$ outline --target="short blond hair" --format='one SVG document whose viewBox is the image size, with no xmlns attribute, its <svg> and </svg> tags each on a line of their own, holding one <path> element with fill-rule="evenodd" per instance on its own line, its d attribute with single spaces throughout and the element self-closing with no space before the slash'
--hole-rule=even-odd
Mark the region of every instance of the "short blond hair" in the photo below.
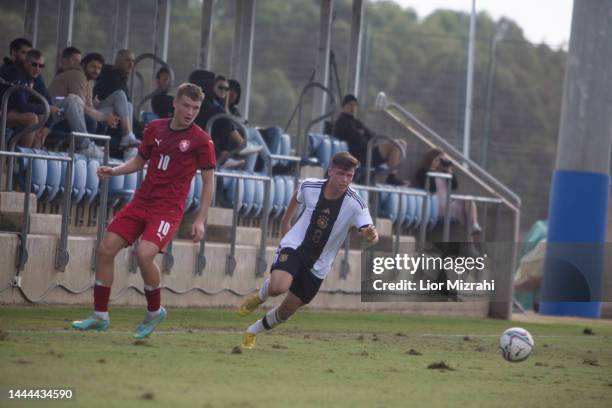
<svg viewBox="0 0 612 408">
<path fill-rule="evenodd" d="M 204 98 L 204 94 L 199 86 L 192 83 L 182 83 L 177 89 L 177 93 L 176 97 L 177 99 L 184 95 L 195 101 L 203 102 Z"/>
</svg>

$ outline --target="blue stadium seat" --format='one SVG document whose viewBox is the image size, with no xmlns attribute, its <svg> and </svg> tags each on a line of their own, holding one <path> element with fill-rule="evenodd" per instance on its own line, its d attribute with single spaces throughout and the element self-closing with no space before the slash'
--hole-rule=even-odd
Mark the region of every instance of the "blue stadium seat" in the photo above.
<svg viewBox="0 0 612 408">
<path fill-rule="evenodd" d="M 239 183 L 240 189 L 240 194 L 237 198 L 239 205 L 239 210 L 241 210 L 244 202 L 245 188 L 245 184 L 243 179 L 239 179 L 231 177 L 224 177 L 219 180 L 221 192 L 220 197 L 220 205 L 225 208 L 232 208 L 234 204 L 236 183 Z M 226 172 L 237 173 L 241 173 L 240 171 L 230 170 L 225 170 Z"/>
<path fill-rule="evenodd" d="M 332 152 L 331 157 L 333 157 L 336 153 L 348 151 L 348 144 L 344 141 L 331 137 L 332 145 Z"/>
<path fill-rule="evenodd" d="M 202 178 L 200 174 L 196 173 L 194 177 L 194 191 L 192 203 L 191 207 L 186 209 L 188 211 L 193 210 L 191 211 L 196 211 L 199 209 L 200 205 L 200 198 L 203 186 Z"/>
<path fill-rule="evenodd" d="M 156 119 L 160 119 L 158 118 L 160 117 L 153 112 L 142 112 L 141 115 L 141 121 L 146 125 L 152 121 Z"/>
<path fill-rule="evenodd" d="M 35 159 L 32 163 L 32 169 L 31 192 L 36 195 L 37 199 L 40 199 L 46 190 L 47 178 L 47 160 Z M 18 170 L 18 182 L 21 189 L 25 192 L 26 186 L 26 179 L 27 167 L 30 159 L 26 158 L 20 158 L 16 161 Z M 36 151 L 33 149 L 17 147 L 15 151 L 28 154 L 42 154 L 46 155 L 46 152 L 40 150 Z"/>
<path fill-rule="evenodd" d="M 295 183 L 295 179 L 291 176 L 284 176 L 285 182 L 285 198 L 283 204 L 283 212 L 286 210 L 294 193 L 295 187 L 296 189 Z"/>
<path fill-rule="evenodd" d="M 191 207 L 193 203 L 193 199 L 195 191 L 195 176 L 191 181 L 189 190 L 185 200 L 185 211 L 186 211 Z"/>
<path fill-rule="evenodd" d="M 381 192 L 379 196 L 379 213 L 383 218 L 387 218 L 394 222 L 399 215 L 398 212 L 399 212 L 400 202 L 399 194 L 395 193 L 387 192 Z"/>
<path fill-rule="evenodd" d="M 98 160 L 90 158 L 87 163 L 87 175 L 85 189 L 85 193 L 83 199 L 85 203 L 91 205 L 97 197 L 99 192 L 100 180 L 97 174 L 97 169 L 99 168 L 100 164 Z"/>
<path fill-rule="evenodd" d="M 309 137 L 309 152 L 308 156 L 316 158 L 323 168 L 327 168 L 331 157 L 332 151 L 332 143 L 331 139 L 327 136 L 322 134 L 316 134 L 312 133 L 308 135 Z"/>
<path fill-rule="evenodd" d="M 416 216 L 416 199 L 414 195 L 408 195 L 405 210 L 404 227 L 408 229 L 412 228 L 415 224 Z"/>
<path fill-rule="evenodd" d="M 138 176 L 138 171 L 133 173 L 127 174 L 124 176 L 123 197 L 124 195 L 123 201 L 126 203 L 130 201 L 133 197 L 137 188 Z"/>
<path fill-rule="evenodd" d="M 265 192 L 265 185 L 264 181 L 260 180 L 254 180 L 255 194 L 254 193 L 253 205 L 250 216 L 255 218 L 260 216 L 263 208 Z"/>
<path fill-rule="evenodd" d="M 85 191 L 87 179 L 87 157 L 83 155 L 77 154 L 74 157 L 74 180 L 72 186 L 72 204 L 79 204 L 85 195 Z"/>
<path fill-rule="evenodd" d="M 46 193 L 45 201 L 50 202 L 54 200 L 60 190 L 61 176 L 61 162 L 54 160 L 47 160 L 47 166 Z M 48 155 L 57 157 L 58 155 L 53 152 L 47 152 Z"/>
<path fill-rule="evenodd" d="M 114 176 L 109 178 L 108 193 L 108 201 L 110 206 L 115 207 L 124 197 L 124 193 L 125 177 L 123 174 L 118 176 Z M 119 165 L 123 162 L 118 159 L 111 159 L 109 162 L 110 165 L 115 166 Z"/>
<path fill-rule="evenodd" d="M 274 193 L 274 198 L 272 208 L 271 217 L 277 217 L 281 215 L 283 211 L 283 208 L 285 196 L 285 179 L 281 176 L 274 176 L 274 186 L 275 184 Z"/>
<path fill-rule="evenodd" d="M 56 196 L 56 201 L 62 199 L 65 193 L 65 178 L 67 167 L 67 162 L 60 162 L 61 168 L 61 172 L 59 192 Z M 63 157 L 68 157 L 68 154 L 64 152 L 57 152 L 56 154 Z M 74 184 L 75 176 L 74 167 L 71 180 L 71 183 Z"/>
<path fill-rule="evenodd" d="M 421 226 L 420 225 L 422 218 L 422 213 L 424 196 L 415 196 L 415 212 L 414 216 L 413 229 L 417 229 Z"/>
<path fill-rule="evenodd" d="M 429 202 L 430 204 L 428 227 L 429 230 L 433 229 L 437 224 L 439 219 L 439 200 L 437 195 L 436 194 L 432 194 L 431 193 Z"/>
<path fill-rule="evenodd" d="M 282 155 L 289 155 L 291 151 L 291 138 L 289 134 L 283 133 L 281 136 L 280 150 L 279 154 Z M 281 160 L 280 163 L 281 165 L 286 166 L 290 163 L 289 162 L 285 160 Z"/>
<path fill-rule="evenodd" d="M 253 207 L 254 200 L 255 194 L 255 180 L 245 179 L 243 180 L 244 186 L 244 193 L 242 199 L 240 210 L 240 214 L 243 216 L 248 216 Z"/>
</svg>

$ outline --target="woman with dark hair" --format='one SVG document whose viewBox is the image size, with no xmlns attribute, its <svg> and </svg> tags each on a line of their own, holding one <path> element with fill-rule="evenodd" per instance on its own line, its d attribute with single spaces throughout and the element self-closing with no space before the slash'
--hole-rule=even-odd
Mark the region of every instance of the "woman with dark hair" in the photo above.
<svg viewBox="0 0 612 408">
<path fill-rule="evenodd" d="M 240 110 L 239 112 L 238 104 L 240 103 L 241 93 L 241 88 L 240 84 L 237 80 L 233 79 L 229 79 L 228 84 L 229 84 L 228 99 L 228 109 L 230 114 L 237 117 L 242 117 Z"/>
<path fill-rule="evenodd" d="M 425 155 L 422 165 L 417 172 L 415 178 L 414 183 L 415 187 L 425 189 L 428 172 L 435 172 L 448 173 L 452 175 L 451 188 L 448 192 L 448 183 L 446 179 L 434 178 L 430 181 L 429 192 L 435 194 L 438 198 L 439 208 L 439 212 L 442 216 L 446 216 L 446 200 L 449 194 L 458 188 L 458 182 L 456 177 L 452 171 L 453 164 L 444 151 L 438 148 L 432 148 Z M 466 242 L 479 241 L 482 229 L 478 223 L 477 212 L 477 208 L 474 201 L 460 200 L 451 200 L 449 210 L 451 221 L 459 221 L 465 228 L 466 238 Z"/>
</svg>

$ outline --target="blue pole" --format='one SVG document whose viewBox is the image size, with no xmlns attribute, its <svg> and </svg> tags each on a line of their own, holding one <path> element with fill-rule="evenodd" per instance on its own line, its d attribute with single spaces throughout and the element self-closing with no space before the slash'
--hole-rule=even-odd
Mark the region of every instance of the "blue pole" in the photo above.
<svg viewBox="0 0 612 408">
<path fill-rule="evenodd" d="M 577 316 L 595 318 L 600 317 L 604 249 L 607 221 L 607 213 L 610 190 L 610 153 L 612 133 L 612 34 L 612 0 L 574 1 L 571 35 L 563 97 L 556 168 L 553 177 L 550 200 L 548 241 L 542 286 L 540 313 L 546 315 Z"/>
</svg>

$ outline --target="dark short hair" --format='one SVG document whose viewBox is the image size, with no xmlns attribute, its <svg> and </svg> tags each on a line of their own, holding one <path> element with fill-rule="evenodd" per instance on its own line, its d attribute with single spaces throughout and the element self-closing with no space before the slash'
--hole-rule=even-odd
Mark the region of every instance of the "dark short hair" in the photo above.
<svg viewBox="0 0 612 408">
<path fill-rule="evenodd" d="M 347 170 L 357 168 L 361 163 L 352 155 L 348 152 L 339 152 L 334 155 L 331 161 L 331 167 L 338 167 Z"/>
<path fill-rule="evenodd" d="M 70 58 L 72 55 L 77 54 L 82 54 L 82 52 L 80 50 L 73 46 L 69 46 L 63 50 L 61 54 L 61 58 L 66 59 Z"/>
<path fill-rule="evenodd" d="M 29 61 L 35 60 L 36 59 L 40 59 L 43 55 L 41 51 L 37 49 L 31 49 L 26 55 L 26 59 Z"/>
<path fill-rule="evenodd" d="M 211 91 L 215 76 L 214 72 L 209 71 L 200 69 L 196 69 L 190 73 L 188 78 L 188 82 L 196 85 L 200 87 L 204 93 Z"/>
<path fill-rule="evenodd" d="M 348 95 L 345 95 L 342 101 L 342 106 L 344 106 L 349 103 L 352 102 L 357 102 L 358 104 L 358 101 L 355 95 L 351 94 L 346 94 Z"/>
<path fill-rule="evenodd" d="M 199 86 L 195 84 L 191 83 L 183 83 L 177 88 L 177 92 L 176 97 L 177 99 L 184 95 L 187 96 L 193 100 L 201 102 L 204 98 L 204 94 Z"/>
<path fill-rule="evenodd" d="M 159 80 L 161 76 L 161 75 L 165 74 L 170 75 L 170 72 L 168 68 L 164 66 L 157 71 L 155 78 Z"/>
<path fill-rule="evenodd" d="M 104 57 L 99 53 L 98 53 L 92 52 L 94 53 L 89 53 L 82 59 L 81 64 L 85 68 L 90 62 L 95 61 L 99 62 L 102 65 L 106 64 L 105 63 Z"/>
<path fill-rule="evenodd" d="M 217 75 L 215 78 L 214 82 L 215 84 L 220 81 L 227 81 L 227 78 L 225 76 L 221 75 Z"/>
<path fill-rule="evenodd" d="M 24 38 L 16 38 L 10 42 L 9 51 L 18 51 L 24 46 L 26 46 L 32 48 L 32 43 L 28 40 Z"/>
</svg>

